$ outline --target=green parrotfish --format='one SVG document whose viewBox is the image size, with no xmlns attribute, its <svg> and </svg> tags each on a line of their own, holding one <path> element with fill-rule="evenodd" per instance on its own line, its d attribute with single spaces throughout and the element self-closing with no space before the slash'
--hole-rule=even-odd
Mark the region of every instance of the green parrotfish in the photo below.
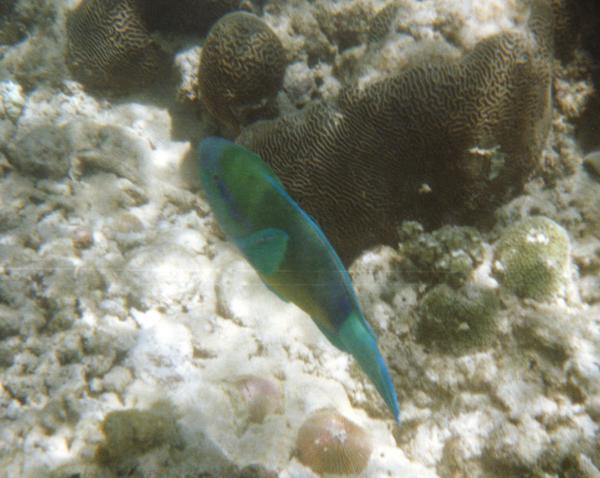
<svg viewBox="0 0 600 478">
<path fill-rule="evenodd" d="M 256 154 L 239 145 L 219 137 L 209 137 L 202 141 L 199 148 L 199 172 L 206 197 L 219 224 L 228 239 L 233 242 L 253 267 L 267 287 L 284 300 L 293 303 L 309 315 L 331 343 L 339 349 L 352 355 L 373 383 L 397 421 L 399 416 L 398 400 L 388 369 L 378 348 L 376 336 L 363 315 L 348 272 L 318 224 L 293 200 L 270 167 Z"/>
</svg>

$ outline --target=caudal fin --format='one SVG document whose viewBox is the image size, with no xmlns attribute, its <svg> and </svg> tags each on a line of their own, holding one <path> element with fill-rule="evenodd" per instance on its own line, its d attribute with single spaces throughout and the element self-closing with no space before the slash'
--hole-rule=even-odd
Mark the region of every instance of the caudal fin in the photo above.
<svg viewBox="0 0 600 478">
<path fill-rule="evenodd" d="M 383 358 L 378 348 L 376 340 L 368 326 L 362 317 L 357 313 L 352 313 L 344 322 L 339 331 L 339 337 L 344 346 L 344 349 L 353 355 L 362 369 L 370 379 L 386 403 L 396 420 L 399 421 L 399 407 L 396 392 L 388 370 Z"/>
</svg>

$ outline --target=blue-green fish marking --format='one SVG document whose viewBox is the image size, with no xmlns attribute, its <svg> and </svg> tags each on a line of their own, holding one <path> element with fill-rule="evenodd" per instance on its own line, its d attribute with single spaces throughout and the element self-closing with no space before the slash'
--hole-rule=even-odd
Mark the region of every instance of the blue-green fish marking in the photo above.
<svg viewBox="0 0 600 478">
<path fill-rule="evenodd" d="M 282 299 L 294 303 L 309 315 L 328 339 L 339 349 L 352 355 L 372 381 L 397 421 L 399 416 L 399 408 L 396 393 L 387 368 L 377 346 L 376 337 L 362 314 L 349 274 L 318 225 L 288 194 L 270 167 L 257 155 L 241 146 L 221 138 L 209 137 L 201 142 L 199 150 L 199 168 L 201 180 L 208 201 L 219 224 L 229 240 L 235 244 L 257 272 L 266 285 Z"/>
</svg>

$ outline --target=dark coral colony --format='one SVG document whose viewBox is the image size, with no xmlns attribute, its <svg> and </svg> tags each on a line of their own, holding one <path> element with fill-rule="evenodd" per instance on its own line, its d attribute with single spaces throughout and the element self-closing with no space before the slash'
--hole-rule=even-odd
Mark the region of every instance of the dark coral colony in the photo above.
<svg viewBox="0 0 600 478">
<path fill-rule="evenodd" d="M 362 89 L 352 84 L 344 85 L 336 102 L 312 101 L 297 114 L 278 116 L 276 98 L 283 85 L 287 57 L 281 41 L 260 17 L 260 5 L 232 0 L 181 0 L 176 2 L 128 0 L 85 0 L 67 19 L 68 42 L 67 62 L 74 77 L 92 90 L 128 91 L 158 81 L 170 67 L 170 57 L 158 44 L 153 33 L 163 31 L 205 35 L 198 75 L 197 94 L 224 136 L 237 137 L 237 142 L 260 154 L 273 168 L 289 192 L 309 214 L 315 218 L 347 265 L 369 246 L 397 243 L 399 224 L 405 220 L 417 220 L 430 229 L 446 224 L 489 224 L 495 208 L 518 194 L 528 179 L 539 170 L 540 158 L 549 130 L 552 111 L 551 84 L 555 51 L 564 52 L 563 38 L 571 33 L 575 16 L 568 1 L 533 1 L 526 29 L 520 32 L 503 32 L 484 39 L 460 58 L 419 63 Z M 371 21 L 369 42 L 381 41 L 400 6 L 393 1 Z"/>
</svg>

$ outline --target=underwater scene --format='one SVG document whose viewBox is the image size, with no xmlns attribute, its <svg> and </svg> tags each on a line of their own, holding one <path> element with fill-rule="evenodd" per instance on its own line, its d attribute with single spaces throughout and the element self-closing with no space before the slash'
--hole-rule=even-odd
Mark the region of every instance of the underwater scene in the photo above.
<svg viewBox="0 0 600 478">
<path fill-rule="evenodd" d="M 0 478 L 600 478 L 600 1 L 587 0 L 0 0 Z"/>
</svg>

